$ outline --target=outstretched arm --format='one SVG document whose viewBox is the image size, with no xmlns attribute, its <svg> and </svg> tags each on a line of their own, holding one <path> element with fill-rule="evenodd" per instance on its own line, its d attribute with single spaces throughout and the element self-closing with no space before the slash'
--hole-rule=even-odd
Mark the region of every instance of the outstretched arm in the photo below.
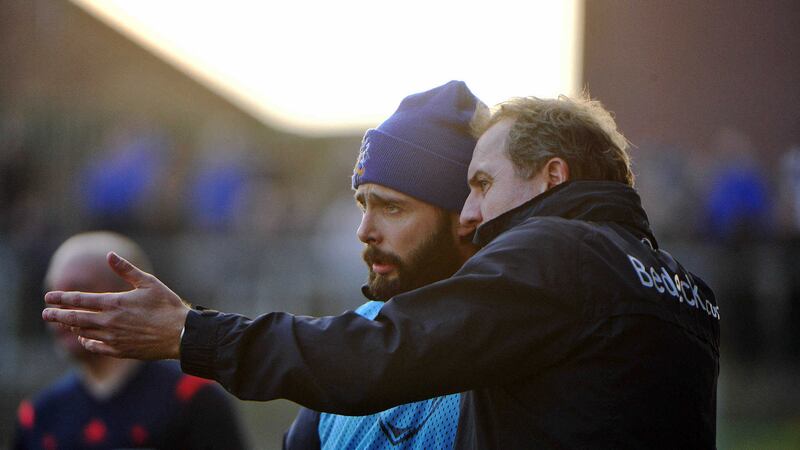
<svg viewBox="0 0 800 450">
<path fill-rule="evenodd" d="M 288 399 L 317 411 L 354 415 L 370 414 L 403 403 L 518 380 L 560 359 L 573 346 L 582 318 L 574 284 L 574 265 L 560 265 L 545 257 L 546 264 L 535 264 L 530 257 L 531 252 L 544 255 L 575 251 L 577 242 L 550 231 L 537 238 L 515 239 L 510 231 L 502 243 L 493 241 L 451 278 L 399 295 L 386 303 L 374 321 L 351 312 L 334 317 L 313 318 L 277 312 L 266 314 L 252 320 L 238 315 L 207 311 L 189 311 L 177 296 L 158 280 L 110 257 L 113 267 L 137 288 L 122 294 L 49 293 L 50 304 L 84 308 L 89 311 L 67 311 L 48 308 L 42 316 L 77 328 L 88 349 L 122 357 L 159 358 L 180 356 L 183 372 L 216 380 L 238 398 L 255 400 Z M 185 336 L 180 340 L 181 324 L 185 324 Z"/>
<path fill-rule="evenodd" d="M 181 331 L 190 308 L 171 290 L 154 276 L 142 271 L 126 260 L 111 252 L 107 257 L 110 267 L 122 278 L 132 285 L 133 290 L 117 293 L 92 293 L 53 291 L 45 294 L 45 301 L 48 306 L 42 313 L 43 320 L 60 323 L 73 328 L 83 346 L 92 352 L 115 357 L 142 359 L 179 359 Z"/>
<path fill-rule="evenodd" d="M 258 400 L 285 398 L 317 411 L 351 415 L 371 414 L 399 404 L 472 389 L 515 382 L 561 359 L 573 346 L 582 318 L 580 302 L 575 295 L 573 265 L 538 265 L 529 263 L 530 252 L 549 253 L 575 251 L 576 243 L 559 241 L 556 234 L 532 243 L 510 241 L 485 248 L 452 277 L 397 296 L 386 303 L 373 321 L 350 311 L 335 317 L 306 317 L 276 312 L 250 319 L 230 313 L 190 311 L 181 348 L 181 364 L 184 372 L 219 381 L 230 392 L 243 399 Z"/>
</svg>

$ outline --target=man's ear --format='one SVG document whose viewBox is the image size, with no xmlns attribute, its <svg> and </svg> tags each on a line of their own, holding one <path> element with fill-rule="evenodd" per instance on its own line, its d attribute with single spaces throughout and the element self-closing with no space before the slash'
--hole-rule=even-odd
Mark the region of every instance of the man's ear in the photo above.
<svg viewBox="0 0 800 450">
<path fill-rule="evenodd" d="M 547 178 L 547 188 L 548 190 L 569 180 L 569 167 L 566 161 L 561 158 L 556 157 L 549 160 L 543 168 Z"/>
</svg>

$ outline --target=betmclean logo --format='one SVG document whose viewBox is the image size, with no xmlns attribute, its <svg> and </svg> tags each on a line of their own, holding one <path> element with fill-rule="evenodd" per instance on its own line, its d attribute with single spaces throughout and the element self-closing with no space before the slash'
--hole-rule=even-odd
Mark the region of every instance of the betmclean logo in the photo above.
<svg viewBox="0 0 800 450">
<path fill-rule="evenodd" d="M 718 306 L 711 304 L 711 302 L 700 297 L 698 286 L 692 282 L 690 275 L 686 274 L 686 280 L 682 280 L 678 274 L 671 273 L 663 267 L 658 268 L 652 267 L 648 268 L 639 260 L 633 256 L 627 255 L 642 285 L 648 288 L 653 288 L 660 293 L 667 293 L 682 303 L 684 302 L 689 306 L 703 311 L 710 316 L 719 320 L 719 310 Z"/>
</svg>

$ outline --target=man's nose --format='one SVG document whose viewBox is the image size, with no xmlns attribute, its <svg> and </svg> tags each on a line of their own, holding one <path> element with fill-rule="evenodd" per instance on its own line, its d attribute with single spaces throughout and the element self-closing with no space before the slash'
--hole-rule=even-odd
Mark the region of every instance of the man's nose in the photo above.
<svg viewBox="0 0 800 450">
<path fill-rule="evenodd" d="M 368 212 L 364 212 L 360 224 L 357 230 L 357 236 L 360 241 L 366 244 L 379 242 L 380 236 L 377 229 L 374 225 L 374 221 L 371 214 Z"/>
<path fill-rule="evenodd" d="M 460 220 L 461 229 L 464 230 L 464 235 L 474 230 L 483 220 L 480 210 L 480 203 L 474 194 L 470 193 L 462 209 Z"/>
</svg>

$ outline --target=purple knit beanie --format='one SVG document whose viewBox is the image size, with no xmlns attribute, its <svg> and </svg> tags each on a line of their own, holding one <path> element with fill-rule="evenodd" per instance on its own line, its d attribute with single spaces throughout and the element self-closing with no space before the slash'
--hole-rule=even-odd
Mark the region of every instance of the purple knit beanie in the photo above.
<svg viewBox="0 0 800 450">
<path fill-rule="evenodd" d="M 460 212 L 469 193 L 467 182 L 467 171 L 476 142 L 471 133 L 470 125 L 479 102 L 463 81 L 451 81 L 443 85 L 424 92 L 410 95 L 403 100 L 394 114 L 376 128 L 368 130 L 364 136 L 352 179 L 353 190 L 364 183 L 373 183 L 394 189 L 428 203 L 451 211 Z"/>
</svg>

